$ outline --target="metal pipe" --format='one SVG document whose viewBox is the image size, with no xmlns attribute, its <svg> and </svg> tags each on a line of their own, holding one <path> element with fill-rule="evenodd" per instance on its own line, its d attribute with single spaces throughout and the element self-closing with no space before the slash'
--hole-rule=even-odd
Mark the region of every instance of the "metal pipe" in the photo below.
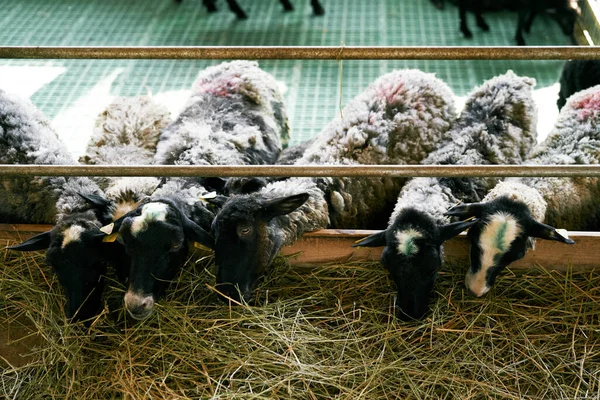
<svg viewBox="0 0 600 400">
<path fill-rule="evenodd" d="M 293 176 L 306 177 L 413 177 L 600 177 L 600 165 L 546 165 L 542 166 L 510 165 L 467 165 L 463 166 L 417 165 L 354 165 L 350 166 L 332 165 L 243 165 L 178 166 L 172 165 L 151 166 L 147 165 L 122 166 L 114 165 L 93 166 L 79 165 L 0 165 L 0 176 L 138 176 L 208 177 L 237 177 L 244 176 L 267 177 L 289 177 Z"/>
<path fill-rule="evenodd" d="M 0 58 L 17 59 L 278 59 L 331 60 L 477 60 L 537 60 L 560 59 L 600 59 L 600 47 L 586 46 L 431 46 L 370 47 L 366 46 L 229 46 L 225 47 L 205 46 L 156 46 L 132 47 L 120 46 L 106 47 L 102 46 L 90 47 L 71 46 L 67 47 L 53 46 L 0 46 Z"/>
</svg>

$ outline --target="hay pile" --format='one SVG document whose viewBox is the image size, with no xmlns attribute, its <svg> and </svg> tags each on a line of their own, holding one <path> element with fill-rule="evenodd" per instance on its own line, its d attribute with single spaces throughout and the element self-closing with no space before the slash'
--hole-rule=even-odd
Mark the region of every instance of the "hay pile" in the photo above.
<svg viewBox="0 0 600 400">
<path fill-rule="evenodd" d="M 273 398 L 321 399 L 336 398 L 531 398 L 600 398 L 600 275 L 596 273 L 559 273 L 538 269 L 506 272 L 488 296 L 478 300 L 464 292 L 464 267 L 445 266 L 437 284 L 432 313 L 423 322 L 403 323 L 392 316 L 394 289 L 379 263 L 325 266 L 313 269 L 292 268 L 281 258 L 260 288 L 256 306 L 229 307 L 218 302 L 211 286 L 214 282 L 211 260 L 190 260 L 170 294 L 147 322 L 132 324 L 121 311 L 101 315 L 90 328 L 65 324 L 62 310 L 63 298 L 59 285 L 43 263 L 42 255 L 16 255 L 4 253 L 0 261 L 0 327 L 23 322 L 40 331 L 28 365 L 13 367 L 0 358 L 0 397 L 22 399 L 55 398 L 87 399 Z M 117 298 L 123 294 L 123 288 L 114 287 L 110 296 Z"/>
</svg>

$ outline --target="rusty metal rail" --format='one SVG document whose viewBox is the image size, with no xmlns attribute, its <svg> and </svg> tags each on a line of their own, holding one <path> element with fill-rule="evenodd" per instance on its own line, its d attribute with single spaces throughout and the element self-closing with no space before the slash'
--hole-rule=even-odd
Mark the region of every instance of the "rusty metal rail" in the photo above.
<svg viewBox="0 0 600 400">
<path fill-rule="evenodd" d="M 187 46 L 127 47 L 123 46 L 107 47 L 81 47 L 35 46 L 0 46 L 0 58 L 19 59 L 258 59 L 349 60 L 495 60 L 538 60 L 561 59 L 600 59 L 600 47 L 594 46 L 436 46 L 369 47 L 365 46 L 230 46 L 226 47 L 206 46 Z"/>
<path fill-rule="evenodd" d="M 150 165 L 120 166 L 116 165 L 104 166 L 70 165 L 0 165 L 0 176 L 130 176 L 162 176 L 185 177 L 237 177 L 244 176 L 267 177 L 289 177 L 293 176 L 308 177 L 455 177 L 600 177 L 600 165 L 546 165 L 542 166 L 512 165 L 475 165 L 453 166 L 425 165 L 312 165 L 308 166 L 270 165 L 220 165 L 200 166 Z"/>
</svg>

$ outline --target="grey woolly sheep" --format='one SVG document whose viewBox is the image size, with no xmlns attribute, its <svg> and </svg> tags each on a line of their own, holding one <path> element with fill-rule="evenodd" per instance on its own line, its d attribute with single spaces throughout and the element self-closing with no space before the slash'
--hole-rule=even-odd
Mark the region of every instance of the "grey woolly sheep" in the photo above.
<svg viewBox="0 0 600 400">
<path fill-rule="evenodd" d="M 436 275 L 442 261 L 442 243 L 474 224 L 473 222 L 448 224 L 449 218 L 443 214 L 452 206 L 462 201 L 472 201 L 480 199 L 496 183 L 497 179 L 467 178 L 413 178 L 402 188 L 387 229 L 364 239 L 355 245 L 371 247 L 385 246 L 381 260 L 390 273 L 398 288 L 398 303 L 401 318 L 421 318 L 428 310 L 429 296 L 434 286 Z M 535 143 L 537 114 L 532 95 L 534 79 L 516 76 L 511 70 L 506 74 L 490 79 L 470 94 L 460 116 L 438 149 L 424 159 L 423 164 L 464 165 L 514 164 L 522 162 Z"/>
<path fill-rule="evenodd" d="M 557 105 L 559 110 L 564 106 L 568 98 L 575 93 L 593 86 L 600 84 L 600 60 L 567 60 L 564 65 L 559 80 L 560 86 L 559 97 L 557 101 Z"/>
<path fill-rule="evenodd" d="M 101 194 L 99 187 L 89 178 L 44 177 L 24 178 L 4 178 L 0 187 L 0 216 L 3 222 L 56 223 L 51 231 L 37 235 L 23 243 L 8 248 L 23 251 L 47 249 L 46 260 L 56 274 L 67 298 L 66 316 L 75 320 L 88 319 L 97 313 L 101 305 L 100 298 L 107 261 L 119 254 L 107 250 L 113 244 L 102 244 L 103 233 L 99 229 L 110 219 L 107 210 L 91 207 L 83 196 L 97 196 Z M 0 164 L 51 164 L 70 165 L 75 163 L 43 114 L 28 101 L 0 90 Z M 92 250 L 81 258 L 82 248 Z"/>
<path fill-rule="evenodd" d="M 166 107 L 157 103 L 149 96 L 136 96 L 134 97 L 116 97 L 97 118 L 93 133 L 88 143 L 85 154 L 78 159 L 82 163 L 92 165 L 145 165 L 153 163 L 161 131 L 170 123 L 170 114 Z M 111 220 L 115 220 L 137 207 L 137 203 L 154 192 L 161 182 L 158 178 L 150 177 L 97 177 L 96 180 L 105 193 L 105 201 L 110 204 Z"/>
<path fill-rule="evenodd" d="M 228 298 L 249 300 L 261 270 L 269 266 L 281 246 L 291 244 L 305 232 L 326 227 L 339 228 L 365 227 L 385 224 L 402 183 L 401 179 L 381 178 L 366 179 L 348 178 L 291 178 L 268 184 L 258 192 L 230 197 L 214 219 L 212 232 L 215 238 L 215 261 L 217 265 L 217 287 Z M 448 86 L 433 76 L 416 70 L 401 70 L 387 74 L 378 79 L 346 106 L 342 113 L 343 117 L 337 118 L 325 127 L 295 163 L 301 165 L 418 164 L 445 135 L 455 117 L 453 95 Z"/>
<path fill-rule="evenodd" d="M 154 162 L 160 164 L 192 165 L 271 164 L 276 161 L 282 149 L 282 143 L 289 141 L 289 130 L 286 111 L 278 84 L 273 77 L 259 68 L 257 62 L 235 61 L 217 65 L 200 72 L 192 88 L 192 94 L 184 110 L 175 121 L 162 130 Z M 201 198 L 207 195 L 208 189 L 215 179 L 184 179 L 176 178 L 170 180 L 155 192 L 150 200 L 115 223 L 114 229 L 119 232 L 132 259 L 129 288 L 125 296 L 125 304 L 132 318 L 143 319 L 150 315 L 155 301 L 159 299 L 186 259 L 189 241 L 195 241 L 209 247 L 213 247 L 213 240 L 208 233 L 214 215 Z"/>
<path fill-rule="evenodd" d="M 540 238 L 573 244 L 573 241 L 549 225 L 574 230 L 597 230 L 600 226 L 600 188 L 598 178 L 512 178 L 500 183 L 479 203 L 456 207 L 449 213 L 462 217 L 477 216 L 481 221 L 469 233 L 471 244 L 471 266 L 466 278 L 466 284 L 475 295 L 480 296 L 488 292 L 499 273 L 512 262 L 522 258 L 533 245 L 534 238 Z M 600 85 L 577 93 L 571 96 L 563 108 L 549 137 L 533 151 L 526 164 L 547 165 L 598 164 L 600 160 Z"/>
</svg>

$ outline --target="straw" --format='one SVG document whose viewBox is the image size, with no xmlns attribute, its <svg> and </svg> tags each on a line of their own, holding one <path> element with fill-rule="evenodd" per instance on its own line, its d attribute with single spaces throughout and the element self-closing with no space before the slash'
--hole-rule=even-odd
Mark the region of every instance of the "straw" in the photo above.
<svg viewBox="0 0 600 400">
<path fill-rule="evenodd" d="M 0 327 L 24 325 L 38 332 L 18 342 L 32 342 L 26 353 L 29 362 L 19 366 L 1 359 L 0 396 L 21 399 L 54 398 L 100 399 L 275 398 L 321 399 L 347 398 L 482 399 L 551 399 L 600 398 L 600 275 L 594 272 L 550 271 L 538 266 L 528 270 L 507 270 L 485 298 L 474 298 L 464 290 L 464 265 L 443 265 L 427 317 L 423 321 L 403 322 L 394 317 L 395 288 L 379 263 L 360 263 L 309 268 L 291 267 L 284 258 L 279 258 L 258 288 L 255 305 L 229 306 L 219 301 L 214 291 L 214 266 L 211 258 L 190 259 L 164 300 L 159 301 L 151 318 L 138 324 L 127 319 L 120 300 L 125 289 L 112 281 L 106 294 L 110 306 L 88 327 L 67 324 L 62 308 L 64 301 L 60 286 L 43 262 L 43 255 L 3 253 L 0 268 Z"/>
</svg>

